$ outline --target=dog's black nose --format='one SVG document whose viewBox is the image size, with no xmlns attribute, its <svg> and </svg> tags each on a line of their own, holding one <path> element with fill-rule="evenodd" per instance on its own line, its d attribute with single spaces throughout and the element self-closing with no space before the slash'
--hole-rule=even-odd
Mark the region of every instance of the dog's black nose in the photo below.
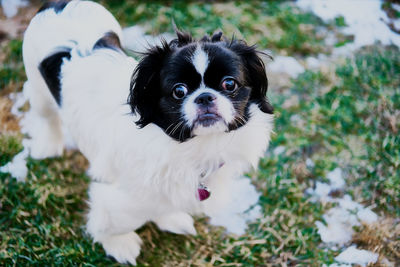
<svg viewBox="0 0 400 267">
<path fill-rule="evenodd" d="M 199 95 L 194 101 L 196 104 L 204 106 L 209 106 L 213 103 L 216 98 L 216 96 L 214 94 L 206 92 Z"/>
</svg>

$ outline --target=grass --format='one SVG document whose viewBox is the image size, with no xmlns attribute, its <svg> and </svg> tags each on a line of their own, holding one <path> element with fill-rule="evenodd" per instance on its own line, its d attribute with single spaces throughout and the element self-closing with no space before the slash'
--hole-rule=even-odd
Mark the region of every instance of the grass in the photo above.
<svg viewBox="0 0 400 267">
<path fill-rule="evenodd" d="M 230 38 L 233 34 L 251 43 L 280 53 L 291 54 L 315 54 L 328 51 L 322 42 L 326 37 L 326 24 L 313 14 L 301 12 L 293 4 L 282 1 L 254 1 L 250 2 L 238 1 L 219 2 L 215 3 L 192 1 L 153 1 L 149 2 L 135 1 L 104 1 L 99 1 L 115 14 L 123 25 L 144 24 L 148 32 L 155 34 L 166 32 L 173 32 L 173 21 L 181 29 L 190 31 L 195 37 L 199 38 L 206 34 L 210 34 L 221 29 Z"/>
<path fill-rule="evenodd" d="M 0 92 L 10 86 L 15 86 L 15 84 L 24 80 L 25 79 L 25 75 L 23 67 L 22 58 L 22 40 L 14 39 L 9 41 L 4 45 L 0 46 L 1 54 L 6 56 L 2 60 L 2 68 L 0 68 Z"/>
<path fill-rule="evenodd" d="M 372 207 L 383 219 L 375 225 L 358 227 L 352 241 L 362 247 L 379 252 L 382 257 L 400 266 L 400 231 L 397 218 L 400 214 L 400 90 L 400 54 L 398 48 L 375 45 L 362 49 L 346 60 L 337 62 L 331 67 L 315 71 L 307 71 L 288 82 L 288 86 L 270 89 L 269 96 L 276 110 L 275 133 L 269 151 L 261 161 L 258 169 L 248 174 L 262 195 L 259 202 L 265 217 L 250 224 L 247 234 L 240 237 L 226 234 L 223 229 L 208 225 L 206 218 L 198 218 L 196 222 L 197 236 L 182 236 L 161 232 L 152 223 L 142 227 L 138 232 L 144 242 L 138 261 L 139 266 L 301 266 L 319 266 L 332 263 L 339 252 L 326 249 L 320 240 L 315 224 L 332 204 L 313 203 L 304 192 L 306 188 L 314 186 L 316 181 L 323 181 L 329 171 L 339 166 L 345 173 L 347 184 L 346 192 L 359 202 Z M 5 173 L 0 173 L 0 266 L 121 266 L 106 256 L 100 245 L 94 244 L 84 231 L 87 194 L 89 178 L 86 174 L 87 162 L 79 152 L 66 152 L 62 157 L 43 160 L 28 159 L 29 174 L 25 183 L 20 183 Z M 321 52 L 328 53 L 332 48 L 324 45 L 325 31 L 334 32 L 345 23 L 340 17 L 326 25 L 311 14 L 302 12 L 287 2 L 220 2 L 212 3 L 156 2 L 118 1 L 105 3 L 124 25 L 145 24 L 149 32 L 156 33 L 172 30 L 172 17 L 178 26 L 193 33 L 197 37 L 220 28 L 229 34 L 233 33 L 264 49 L 272 49 L 275 53 L 307 57 Z M 22 149 L 21 136 L 16 127 L 2 127 L 17 122 L 9 112 L 8 93 L 20 90 L 25 79 L 21 55 L 21 38 L 4 41 L 1 46 L 0 93 L 1 120 L 0 135 L 0 167 L 8 162 Z M 273 153 L 278 146 L 285 148 L 282 153 Z M 306 165 L 307 158 L 316 164 L 311 167 Z M 270 76 L 271 80 L 282 78 Z"/>
</svg>

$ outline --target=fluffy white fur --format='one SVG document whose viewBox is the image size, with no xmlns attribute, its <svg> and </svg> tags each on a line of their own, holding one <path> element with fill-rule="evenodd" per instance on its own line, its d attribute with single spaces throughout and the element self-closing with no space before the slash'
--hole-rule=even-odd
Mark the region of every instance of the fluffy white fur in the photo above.
<svg viewBox="0 0 400 267">
<path fill-rule="evenodd" d="M 251 117 L 247 124 L 235 131 L 211 133 L 195 137 L 182 143 L 173 140 L 157 126 L 152 124 L 140 129 L 134 123 L 138 118 L 130 112 L 130 108 L 126 103 L 132 74 L 137 62 L 119 52 L 108 49 L 91 50 L 96 41 L 109 31 L 114 31 L 122 39 L 120 27 L 110 13 L 96 3 L 73 1 L 58 15 L 51 8 L 39 13 L 32 21 L 26 32 L 23 47 L 24 60 L 30 90 L 29 95 L 32 112 L 40 118 L 40 124 L 31 132 L 33 143 L 31 153 L 36 159 L 60 155 L 63 149 L 64 138 L 61 124 L 66 126 L 80 151 L 86 156 L 90 163 L 89 173 L 93 179 L 89 192 L 90 210 L 88 214 L 87 230 L 94 240 L 102 244 L 107 254 L 113 256 L 118 262 L 135 264 L 140 251 L 141 240 L 134 231 L 148 221 L 153 221 L 163 230 L 181 234 L 196 234 L 191 215 L 201 213 L 209 214 L 219 212 L 232 198 L 225 189 L 252 166 L 256 167 L 269 142 L 273 117 L 260 111 L 256 105 L 251 106 Z M 72 49 L 71 60 L 65 60 L 61 71 L 62 93 L 62 108 L 58 107 L 37 68 L 40 62 L 59 47 L 68 47 Z M 197 199 L 198 182 L 205 182 L 213 193 L 208 200 L 201 202 Z M 205 64 L 199 52 L 198 65 Z M 224 112 L 231 112 L 227 106 Z"/>
</svg>

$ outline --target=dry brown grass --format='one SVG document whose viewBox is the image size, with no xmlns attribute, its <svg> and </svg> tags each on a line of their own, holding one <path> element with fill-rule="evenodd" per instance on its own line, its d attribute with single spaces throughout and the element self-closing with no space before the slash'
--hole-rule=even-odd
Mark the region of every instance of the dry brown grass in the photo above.
<svg viewBox="0 0 400 267">
<path fill-rule="evenodd" d="M 363 225 L 360 231 L 356 232 L 353 237 L 353 243 L 356 243 L 360 248 L 368 250 L 380 254 L 379 260 L 374 266 L 400 266 L 400 219 L 387 218 L 372 224 L 367 224 Z"/>
<path fill-rule="evenodd" d="M 19 120 L 18 118 L 17 118 L 10 112 L 12 107 L 13 103 L 8 97 L 0 97 L 0 133 L 10 132 L 14 132 L 16 133 L 20 131 Z"/>
</svg>

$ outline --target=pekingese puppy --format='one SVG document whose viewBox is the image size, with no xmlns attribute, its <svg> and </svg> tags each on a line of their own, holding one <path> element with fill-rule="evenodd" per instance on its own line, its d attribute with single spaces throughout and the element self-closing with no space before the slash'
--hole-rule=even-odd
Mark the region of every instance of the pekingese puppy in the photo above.
<svg viewBox="0 0 400 267">
<path fill-rule="evenodd" d="M 89 174 L 93 178 L 89 191 L 90 209 L 88 213 L 87 230 L 96 242 L 101 243 L 107 254 L 113 256 L 118 262 L 135 264 L 140 251 L 141 240 L 134 231 L 148 221 L 154 221 L 160 229 L 180 234 L 196 234 L 191 214 L 215 214 L 222 210 L 231 198 L 228 185 L 252 167 L 256 167 L 268 145 L 273 124 L 273 109 L 266 96 L 268 83 L 263 62 L 259 57 L 256 48 L 236 39 L 226 40 L 220 32 L 197 41 L 188 34 L 178 31 L 176 39 L 148 49 L 139 62 L 126 54 L 122 47 L 122 30 L 115 18 L 101 5 L 88 1 L 61 1 L 46 3 L 32 20 L 25 34 L 23 45 L 23 58 L 28 79 L 27 87 L 35 128 L 31 130 L 32 143 L 31 150 L 32 157 L 39 158 L 61 155 L 64 147 L 64 126 L 68 131 L 78 148 L 90 162 Z"/>
</svg>

